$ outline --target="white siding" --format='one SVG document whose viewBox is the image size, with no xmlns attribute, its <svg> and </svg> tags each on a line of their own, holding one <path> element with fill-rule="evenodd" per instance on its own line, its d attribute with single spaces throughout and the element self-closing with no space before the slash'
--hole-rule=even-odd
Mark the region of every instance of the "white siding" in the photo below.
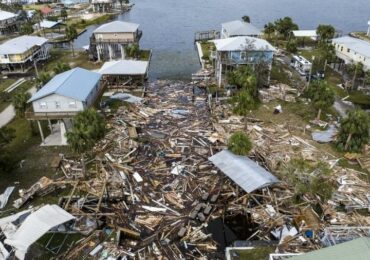
<svg viewBox="0 0 370 260">
<path fill-rule="evenodd" d="M 336 54 L 339 58 L 344 60 L 346 64 L 355 62 L 356 63 L 360 62 L 364 65 L 364 69 L 369 71 L 370 67 L 370 57 L 367 57 L 359 53 L 358 53 L 354 50 L 349 48 L 344 44 L 335 44 L 335 46 Z"/>
<path fill-rule="evenodd" d="M 74 99 L 59 95 L 55 94 L 51 94 L 53 95 L 50 95 L 35 101 L 34 100 L 32 104 L 33 106 L 33 110 L 35 113 L 42 112 L 40 113 L 51 112 L 72 112 L 81 111 L 85 108 L 82 102 Z M 75 102 L 75 106 L 74 107 L 73 102 Z"/>
</svg>

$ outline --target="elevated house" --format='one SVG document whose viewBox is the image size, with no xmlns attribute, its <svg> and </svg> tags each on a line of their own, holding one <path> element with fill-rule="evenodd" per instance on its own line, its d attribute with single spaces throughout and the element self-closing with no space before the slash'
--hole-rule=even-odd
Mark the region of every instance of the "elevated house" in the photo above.
<svg viewBox="0 0 370 260">
<path fill-rule="evenodd" d="M 92 58 L 101 61 L 107 61 L 121 59 L 125 59 L 125 47 L 126 47 L 132 44 L 138 43 L 142 35 L 142 31 L 139 30 L 139 24 L 125 22 L 119 21 L 114 21 L 103 25 L 97 28 L 93 33 L 90 39 L 90 47 L 89 47 Z"/>
<path fill-rule="evenodd" d="M 89 71 L 81 68 L 75 68 L 57 75 L 31 97 L 28 102 L 32 104 L 32 110 L 26 112 L 26 117 L 30 120 L 36 120 L 38 123 L 41 136 L 43 143 L 48 143 L 49 139 L 45 138 L 40 124 L 40 120 L 48 120 L 50 129 L 56 137 L 50 139 L 53 144 L 57 138 L 62 144 L 65 144 L 65 139 L 64 135 L 70 125 L 70 119 L 79 112 L 93 106 L 101 94 L 104 86 L 101 81 L 102 75 L 98 73 Z M 57 125 L 53 127 L 51 124 L 51 120 L 57 120 Z"/>
<path fill-rule="evenodd" d="M 0 11 L 0 35 L 4 35 L 13 33 L 17 31 L 18 31 L 18 26 L 17 15 L 13 13 L 1 10 Z"/>
<path fill-rule="evenodd" d="M 103 79 L 109 83 L 107 84 L 111 87 L 119 86 L 119 87 L 123 86 L 122 82 L 132 85 L 143 85 L 145 80 L 147 79 L 149 66 L 149 61 L 127 60 L 119 60 L 113 61 L 105 62 L 101 69 L 98 71 L 103 75 Z"/>
<path fill-rule="evenodd" d="M 345 37 L 336 38 L 332 40 L 332 44 L 335 46 L 336 56 L 342 64 L 350 64 L 357 63 L 361 62 L 364 66 L 364 70 L 370 70 L 370 42 L 356 38 L 348 36 L 343 36 Z"/>
<path fill-rule="evenodd" d="M 44 17 L 46 17 L 54 15 L 55 11 L 51 8 L 48 6 L 44 6 L 40 8 L 40 10 Z"/>
<path fill-rule="evenodd" d="M 264 34 L 260 30 L 250 23 L 244 22 L 239 20 L 235 20 L 235 21 L 226 22 L 221 24 L 221 38 L 223 39 L 231 37 L 243 36 L 256 37 L 260 37 Z"/>
<path fill-rule="evenodd" d="M 213 51 L 211 57 L 216 62 L 214 62 L 216 70 L 216 77 L 219 81 L 219 85 L 221 85 L 221 80 L 224 69 L 231 69 L 238 66 L 243 65 L 250 65 L 253 67 L 261 62 L 265 62 L 269 65 L 270 69 L 272 64 L 274 54 L 276 50 L 272 45 L 265 40 L 257 38 L 246 36 L 237 36 L 239 37 L 234 37 L 222 39 L 212 40 L 215 46 L 215 51 Z"/>
<path fill-rule="evenodd" d="M 39 61 L 48 59 L 50 56 L 49 52 L 50 46 L 47 39 L 42 37 L 32 36 L 22 36 L 9 40 L 4 43 L 0 45 L 0 67 L 1 72 L 5 74 L 14 73 L 26 73 L 35 63 Z"/>
<path fill-rule="evenodd" d="M 117 1 L 115 0 L 92 0 L 91 3 L 93 7 L 93 11 L 96 12 L 108 12 L 112 11 Z"/>
</svg>

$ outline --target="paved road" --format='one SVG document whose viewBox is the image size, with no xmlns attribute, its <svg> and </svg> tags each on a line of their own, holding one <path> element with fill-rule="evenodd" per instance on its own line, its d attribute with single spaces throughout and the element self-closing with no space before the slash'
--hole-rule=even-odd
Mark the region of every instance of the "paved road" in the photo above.
<svg viewBox="0 0 370 260">
<path fill-rule="evenodd" d="M 11 121 L 12 121 L 15 116 L 15 110 L 13 105 L 9 105 L 8 107 L 3 110 L 0 114 L 0 127 L 2 127 L 6 125 Z M 34 87 L 28 90 L 28 91 L 31 95 L 34 94 L 36 92 L 36 88 Z"/>
</svg>

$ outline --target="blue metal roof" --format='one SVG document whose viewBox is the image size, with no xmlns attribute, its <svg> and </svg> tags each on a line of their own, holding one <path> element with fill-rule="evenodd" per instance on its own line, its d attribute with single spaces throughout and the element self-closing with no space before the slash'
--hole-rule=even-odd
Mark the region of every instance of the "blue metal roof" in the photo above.
<svg viewBox="0 0 370 260">
<path fill-rule="evenodd" d="M 57 75 L 52 79 L 44 86 L 40 90 L 34 94 L 28 102 L 31 102 L 42 98 L 52 94 L 57 94 L 75 99 L 81 101 L 86 101 L 87 98 L 92 90 L 96 85 L 100 79 L 102 75 L 101 74 L 77 67 L 75 68 Z"/>
</svg>

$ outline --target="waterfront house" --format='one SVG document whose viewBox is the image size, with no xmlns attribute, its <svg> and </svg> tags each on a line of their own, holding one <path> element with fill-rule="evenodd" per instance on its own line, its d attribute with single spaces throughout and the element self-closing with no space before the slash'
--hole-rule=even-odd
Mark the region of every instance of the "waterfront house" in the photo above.
<svg viewBox="0 0 370 260">
<path fill-rule="evenodd" d="M 48 6 L 44 6 L 40 8 L 40 10 L 44 17 L 51 16 L 54 14 L 54 10 Z"/>
<path fill-rule="evenodd" d="M 220 39 L 209 41 L 214 43 L 216 51 L 212 52 L 211 58 L 215 60 L 216 75 L 219 81 L 219 86 L 221 83 L 222 71 L 226 68 L 231 69 L 237 66 L 242 65 L 250 65 L 253 67 L 261 62 L 265 62 L 271 67 L 273 56 L 276 50 L 272 45 L 265 40 L 257 38 L 245 36 L 241 36 L 237 37 L 233 37 L 224 39 Z"/>
<path fill-rule="evenodd" d="M 232 37 L 241 36 L 260 37 L 264 34 L 261 31 L 250 23 L 244 22 L 245 21 L 235 20 L 237 21 L 232 21 L 224 23 L 221 24 L 221 37 L 222 39 Z"/>
<path fill-rule="evenodd" d="M 103 13 L 112 11 L 112 10 L 114 7 L 116 1 L 112 0 L 92 0 L 91 2 L 93 7 L 93 11 L 96 12 L 103 12 Z"/>
<path fill-rule="evenodd" d="M 121 87 L 123 86 L 122 82 L 127 82 L 127 84 L 134 85 L 139 84 L 143 84 L 146 79 L 147 79 L 149 66 L 149 61 L 127 60 L 119 60 L 113 61 L 105 62 L 101 69 L 98 71 L 103 75 L 103 79 L 108 82 L 109 86 L 114 87 L 116 86 Z"/>
<path fill-rule="evenodd" d="M 16 32 L 18 29 L 17 15 L 13 13 L 1 10 L 0 11 L 0 35 L 4 35 Z"/>
<path fill-rule="evenodd" d="M 345 37 L 336 38 L 332 40 L 332 44 L 334 45 L 336 53 L 337 58 L 339 59 L 341 63 L 348 64 L 357 63 L 361 62 L 364 66 L 364 70 L 370 70 L 370 42 L 356 38 L 348 36 L 343 36 Z"/>
<path fill-rule="evenodd" d="M 109 23 L 104 24 L 96 29 L 90 39 L 90 52 L 93 58 L 99 61 L 103 60 L 104 61 L 121 59 L 125 59 L 125 47 L 129 46 L 129 45 L 138 43 L 143 33 L 139 29 L 139 24 L 125 22 L 119 21 L 114 21 Z"/>
<path fill-rule="evenodd" d="M 59 74 L 55 76 L 44 86 L 31 97 L 28 102 L 32 104 L 32 111 L 26 111 L 26 117 L 30 120 L 37 120 L 38 124 L 40 124 L 40 120 L 48 120 L 50 128 L 53 129 L 50 120 L 57 120 L 60 127 L 65 130 L 68 129 L 70 119 L 79 112 L 93 106 L 103 90 L 103 85 L 101 81 L 102 74 L 79 68 L 75 68 Z M 40 129 L 41 138 L 44 143 L 45 141 L 41 127 Z M 61 135 L 60 137 L 63 141 L 64 131 L 58 129 Z"/>
<path fill-rule="evenodd" d="M 41 60 L 45 60 L 50 57 L 49 52 L 50 47 L 46 38 L 34 36 L 21 36 L 16 38 L 9 40 L 4 43 L 0 45 L 0 68 L 1 72 L 6 74 L 11 73 L 25 73 L 37 62 Z"/>
</svg>

